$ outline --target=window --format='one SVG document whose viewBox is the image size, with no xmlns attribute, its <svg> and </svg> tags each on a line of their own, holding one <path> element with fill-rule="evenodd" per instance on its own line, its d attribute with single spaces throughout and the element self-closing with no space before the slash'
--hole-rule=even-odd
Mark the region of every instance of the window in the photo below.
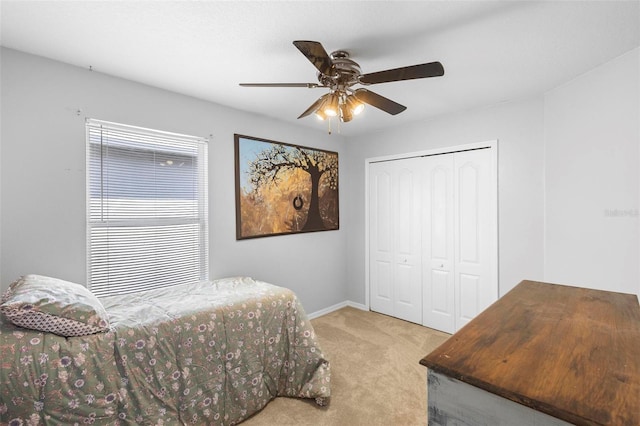
<svg viewBox="0 0 640 426">
<path fill-rule="evenodd" d="M 97 296 L 120 294 L 208 279 L 207 162 L 207 139 L 132 127 L 92 119 L 87 121 L 87 196 L 88 280 L 90 289 Z"/>
</svg>

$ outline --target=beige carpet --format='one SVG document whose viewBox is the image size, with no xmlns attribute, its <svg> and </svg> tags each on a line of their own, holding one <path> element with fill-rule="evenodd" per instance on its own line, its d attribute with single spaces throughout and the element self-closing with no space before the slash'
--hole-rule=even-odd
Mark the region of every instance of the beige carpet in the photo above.
<svg viewBox="0 0 640 426">
<path fill-rule="evenodd" d="M 318 407 L 311 401 L 286 398 L 277 398 L 269 403 L 263 410 L 244 422 L 242 426 L 307 425 L 427 425 L 426 368 L 419 364 L 420 359 L 445 341 L 450 335 L 441 332 L 383 315 L 347 307 L 318 318 L 312 321 L 324 353 L 331 363 L 332 379 L 332 394 L 330 404 L 326 407 Z"/>
</svg>

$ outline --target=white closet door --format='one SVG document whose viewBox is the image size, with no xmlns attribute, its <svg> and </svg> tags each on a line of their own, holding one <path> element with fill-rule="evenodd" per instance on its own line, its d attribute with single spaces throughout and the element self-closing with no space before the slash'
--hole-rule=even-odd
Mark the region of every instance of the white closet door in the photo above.
<svg viewBox="0 0 640 426">
<path fill-rule="evenodd" d="M 396 176 L 394 191 L 396 195 L 394 206 L 395 216 L 395 275 L 394 316 L 411 322 L 422 323 L 421 234 L 421 186 L 421 158 L 414 158 L 406 160 L 393 162 Z"/>
<path fill-rule="evenodd" d="M 457 331 L 498 298 L 497 243 L 497 174 L 494 149 L 484 148 L 452 153 L 373 163 L 369 167 L 369 276 L 370 306 L 372 310 L 450 333 Z"/>
<path fill-rule="evenodd" d="M 456 308 L 455 330 L 458 330 L 491 304 L 498 299 L 497 270 L 497 182 L 495 166 L 493 162 L 494 155 L 489 148 L 470 151 L 454 153 L 454 184 L 455 188 L 454 207 L 455 294 Z"/>
<path fill-rule="evenodd" d="M 423 246 L 423 325 L 432 328 L 450 333 L 455 332 L 455 326 L 454 255 L 454 231 L 453 227 L 454 213 L 454 193 L 453 178 L 454 156 L 451 154 L 423 157 L 423 171 L 422 192 L 424 225 L 422 234 Z"/>
<path fill-rule="evenodd" d="M 406 160 L 375 163 L 370 165 L 369 174 L 370 186 L 370 303 L 372 310 L 417 323 L 422 323 L 421 247 L 420 223 L 421 219 L 420 186 L 420 158 Z"/>
<path fill-rule="evenodd" d="M 394 306 L 394 291 L 393 284 L 394 254 L 393 239 L 394 221 L 392 207 L 392 201 L 394 197 L 392 190 L 393 170 L 389 162 L 371 163 L 369 169 L 369 254 L 370 260 L 369 264 L 370 306 L 371 310 L 393 316 Z"/>
</svg>

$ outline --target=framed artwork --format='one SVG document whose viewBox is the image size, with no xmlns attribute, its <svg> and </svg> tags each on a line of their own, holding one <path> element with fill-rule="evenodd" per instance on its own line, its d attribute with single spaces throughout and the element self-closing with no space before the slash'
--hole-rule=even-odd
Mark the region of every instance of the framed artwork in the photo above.
<svg viewBox="0 0 640 426">
<path fill-rule="evenodd" d="M 235 134 L 234 134 L 236 202 L 236 239 L 243 239 L 317 231 L 339 230 L 338 182 L 338 153 Z"/>
</svg>

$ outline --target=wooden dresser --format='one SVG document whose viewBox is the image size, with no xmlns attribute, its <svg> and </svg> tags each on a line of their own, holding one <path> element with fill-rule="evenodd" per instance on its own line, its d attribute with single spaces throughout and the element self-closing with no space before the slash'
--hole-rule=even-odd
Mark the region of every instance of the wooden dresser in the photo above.
<svg viewBox="0 0 640 426">
<path fill-rule="evenodd" d="M 567 425 L 640 425 L 640 308 L 636 295 L 618 293 L 529 281 L 523 281 L 419 362 L 428 368 L 429 425 L 435 425 Z"/>
</svg>

